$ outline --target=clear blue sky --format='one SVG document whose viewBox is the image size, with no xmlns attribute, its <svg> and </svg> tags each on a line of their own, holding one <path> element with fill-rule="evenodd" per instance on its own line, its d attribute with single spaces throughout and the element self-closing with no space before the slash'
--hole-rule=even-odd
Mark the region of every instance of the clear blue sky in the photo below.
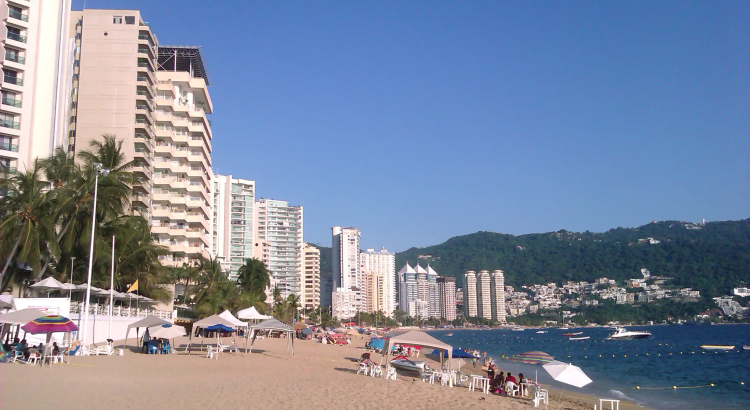
<svg viewBox="0 0 750 410">
<path fill-rule="evenodd" d="M 518 234 L 564 229 L 600 231 L 619 226 L 639 226 L 651 220 L 721 220 L 750 218 L 750 3 L 741 1 L 541 2 L 511 1 L 292 2 L 282 1 L 87 1 L 86 8 L 139 8 L 162 44 L 199 45 L 212 82 L 214 164 L 218 172 L 257 181 L 258 197 L 283 199 L 305 207 L 305 240 L 329 246 L 331 225 L 360 227 L 363 247 L 386 247 L 394 251 L 440 243 L 451 237 L 481 230 Z M 84 1 L 74 0 L 74 8 L 80 9 Z"/>
</svg>

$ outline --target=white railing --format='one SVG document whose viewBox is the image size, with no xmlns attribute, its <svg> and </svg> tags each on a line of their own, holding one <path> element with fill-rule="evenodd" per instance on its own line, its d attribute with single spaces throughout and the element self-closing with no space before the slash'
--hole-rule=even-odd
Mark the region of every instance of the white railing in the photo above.
<svg viewBox="0 0 750 410">
<path fill-rule="evenodd" d="M 168 311 L 153 309 L 146 307 L 135 307 L 113 306 L 113 316 L 128 317 L 145 317 L 149 315 L 153 315 L 165 320 L 173 318 L 173 311 Z M 109 315 L 109 305 L 94 304 L 90 304 L 88 313 L 92 315 Z M 71 302 L 70 309 L 70 313 L 81 314 L 84 310 L 84 305 L 80 302 Z M 133 304 L 138 305 L 134 301 Z"/>
</svg>

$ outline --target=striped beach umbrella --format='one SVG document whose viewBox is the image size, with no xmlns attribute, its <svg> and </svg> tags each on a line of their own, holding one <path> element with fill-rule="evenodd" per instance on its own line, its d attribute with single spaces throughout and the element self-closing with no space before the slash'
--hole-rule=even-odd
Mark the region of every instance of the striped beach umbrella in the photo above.
<svg viewBox="0 0 750 410">
<path fill-rule="evenodd" d="M 40 317 L 29 322 L 22 327 L 23 330 L 32 334 L 61 332 L 71 332 L 79 329 L 69 318 L 57 315 L 46 316 Z"/>
<path fill-rule="evenodd" d="M 525 352 L 514 356 L 509 360 L 511 360 L 523 363 L 534 364 L 544 364 L 552 362 L 555 359 L 547 353 L 539 351 L 531 351 L 529 352 Z"/>
</svg>

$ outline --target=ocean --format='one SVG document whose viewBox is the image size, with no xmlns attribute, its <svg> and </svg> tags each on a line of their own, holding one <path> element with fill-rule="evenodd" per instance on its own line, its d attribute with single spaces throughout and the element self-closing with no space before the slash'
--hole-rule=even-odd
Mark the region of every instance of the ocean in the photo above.
<svg viewBox="0 0 750 410">
<path fill-rule="evenodd" d="M 486 351 L 496 362 L 501 370 L 533 378 L 536 371 L 541 383 L 566 390 L 573 390 L 602 397 L 627 400 L 658 410 L 693 409 L 710 410 L 750 410 L 750 351 L 742 351 L 742 345 L 750 345 L 750 325 L 672 325 L 668 326 L 631 326 L 630 330 L 648 330 L 653 336 L 642 340 L 616 341 L 604 340 L 612 330 L 605 328 L 579 328 L 575 330 L 543 329 L 548 333 L 537 334 L 535 330 L 527 329 L 521 332 L 504 329 L 482 330 L 437 330 L 428 332 L 451 346 Z M 541 351 L 549 353 L 557 360 L 568 362 L 580 367 L 594 382 L 581 389 L 554 382 L 539 365 L 524 364 L 500 359 L 502 353 L 508 357 L 527 351 Z M 706 344 L 721 345 L 736 345 L 733 351 L 705 351 L 698 346 Z M 580 331 L 591 339 L 583 341 L 570 341 L 561 334 Z M 454 336 L 447 336 L 450 331 Z"/>
</svg>

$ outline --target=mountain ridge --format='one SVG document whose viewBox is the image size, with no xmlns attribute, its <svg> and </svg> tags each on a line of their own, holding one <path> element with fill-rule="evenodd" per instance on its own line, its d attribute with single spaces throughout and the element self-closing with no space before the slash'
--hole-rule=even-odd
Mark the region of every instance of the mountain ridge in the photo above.
<svg viewBox="0 0 750 410">
<path fill-rule="evenodd" d="M 516 286 L 554 282 L 559 284 L 569 280 L 591 282 L 600 277 L 621 280 L 641 277 L 640 268 L 650 269 L 652 275 L 672 277 L 667 284 L 699 290 L 704 298 L 725 295 L 744 281 L 750 281 L 750 218 L 736 221 L 718 221 L 704 224 L 680 221 L 659 221 L 633 228 L 614 228 L 601 233 L 561 231 L 516 235 L 482 231 L 453 237 L 440 244 L 424 247 L 413 247 L 396 254 L 397 272 L 404 264 L 429 263 L 440 275 L 457 277 L 460 286 L 465 270 L 501 269 L 505 272 L 506 284 Z M 330 261 L 331 248 L 319 247 L 322 253 Z M 328 271 L 321 269 L 322 274 L 331 273 L 328 267 Z"/>
</svg>

